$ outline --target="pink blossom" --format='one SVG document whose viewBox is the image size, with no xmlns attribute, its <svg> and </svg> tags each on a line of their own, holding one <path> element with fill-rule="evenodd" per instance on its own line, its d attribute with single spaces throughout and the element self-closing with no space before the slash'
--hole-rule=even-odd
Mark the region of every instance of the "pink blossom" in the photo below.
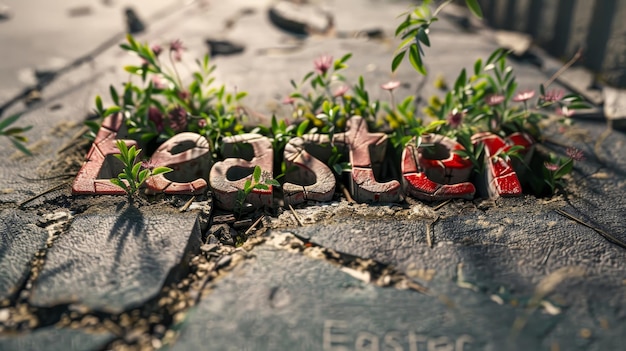
<svg viewBox="0 0 626 351">
<path fill-rule="evenodd" d="M 151 49 L 156 57 L 157 57 L 161 54 L 163 50 L 161 46 L 157 44 L 156 44 L 152 46 Z"/>
<path fill-rule="evenodd" d="M 182 51 L 186 49 L 183 45 L 182 41 L 180 39 L 176 39 L 170 43 L 170 52 L 173 52 L 175 61 L 181 61 L 182 55 Z"/>
<path fill-rule="evenodd" d="M 200 119 L 198 122 L 198 127 L 201 128 L 205 128 L 207 125 L 207 121 L 204 119 Z"/>
<path fill-rule="evenodd" d="M 463 113 L 461 112 L 456 112 L 454 111 L 448 115 L 447 122 L 449 126 L 453 128 L 457 128 L 461 123 L 463 118 Z"/>
<path fill-rule="evenodd" d="M 286 96 L 282 101 L 283 104 L 288 105 L 293 105 L 295 103 L 295 99 L 294 98 L 290 96 Z"/>
<path fill-rule="evenodd" d="M 502 95 L 496 94 L 492 94 L 485 97 L 485 102 L 490 106 L 495 106 L 501 104 L 503 101 L 504 103 L 505 97 Z"/>
<path fill-rule="evenodd" d="M 575 111 L 570 109 L 565 106 L 556 109 L 556 113 L 559 115 L 566 117 L 572 117 L 570 116 L 574 115 Z"/>
<path fill-rule="evenodd" d="M 314 65 L 315 69 L 318 73 L 323 75 L 327 73 L 333 63 L 333 57 L 329 55 L 323 55 L 314 60 Z"/>
<path fill-rule="evenodd" d="M 163 131 L 164 127 L 164 120 L 163 122 L 164 117 L 161 111 L 157 108 L 153 106 L 150 106 L 148 110 L 148 119 L 154 123 L 156 128 L 156 129 L 159 133 Z"/>
<path fill-rule="evenodd" d="M 561 89 L 554 89 L 547 91 L 543 97 L 541 98 L 547 102 L 556 102 L 561 100 L 564 96 L 564 91 Z"/>
<path fill-rule="evenodd" d="M 400 86 L 401 83 L 399 81 L 395 81 L 393 80 L 381 85 L 381 88 L 385 90 L 392 91 Z"/>
<path fill-rule="evenodd" d="M 529 100 L 533 98 L 535 94 L 535 91 L 533 90 L 523 90 L 519 92 L 513 97 L 513 101 L 518 102 L 523 102 Z"/>
<path fill-rule="evenodd" d="M 154 88 L 159 90 L 166 89 L 167 87 L 167 86 L 162 80 L 159 76 L 156 75 L 152 77 L 152 83 Z"/>
<path fill-rule="evenodd" d="M 335 97 L 340 97 L 342 96 L 350 89 L 349 86 L 345 85 L 343 85 L 336 89 L 333 95 Z"/>
<path fill-rule="evenodd" d="M 545 162 L 544 165 L 546 168 L 548 170 L 553 172 L 558 170 L 559 166 L 558 165 L 553 163 Z"/>
<path fill-rule="evenodd" d="M 155 168 L 159 166 L 159 164 L 158 162 L 151 159 L 150 160 L 144 161 L 141 162 L 141 167 L 145 169 L 153 170 Z"/>
<path fill-rule="evenodd" d="M 170 128 L 176 132 L 180 132 L 184 131 L 187 127 L 187 111 L 183 108 L 178 106 L 173 109 L 169 111 L 168 115 L 169 119 L 169 124 Z"/>
<path fill-rule="evenodd" d="M 568 147 L 566 150 L 566 154 L 572 159 L 576 161 L 580 161 L 584 159 L 585 158 L 584 155 L 583 151 L 580 150 L 574 147 Z"/>
</svg>

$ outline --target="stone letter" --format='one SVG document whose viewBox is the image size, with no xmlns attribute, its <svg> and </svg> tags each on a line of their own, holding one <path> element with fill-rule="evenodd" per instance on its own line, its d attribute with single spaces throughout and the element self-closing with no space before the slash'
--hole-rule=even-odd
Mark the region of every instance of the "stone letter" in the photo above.
<svg viewBox="0 0 626 351">
<path fill-rule="evenodd" d="M 373 333 L 367 332 L 360 332 L 357 336 L 355 343 L 355 351 L 379 351 L 379 337 Z"/>
<path fill-rule="evenodd" d="M 497 135 L 489 133 L 477 133 L 472 138 L 473 144 L 484 143 L 485 153 L 485 169 L 483 173 L 483 178 L 478 185 L 479 190 L 482 196 L 491 198 L 495 198 L 501 196 L 518 196 L 522 194 L 522 189 L 521 184 L 513 167 L 512 161 L 503 158 L 499 156 L 500 153 L 508 151 L 512 145 L 520 145 L 526 147 L 521 153 L 530 156 L 529 152 L 533 143 L 529 136 L 524 134 L 516 133 L 508 137 L 506 141 Z"/>
<path fill-rule="evenodd" d="M 120 153 L 116 146 L 117 138 L 125 133 L 122 132 L 124 118 L 122 114 L 118 113 L 104 119 L 83 165 L 77 175 L 72 186 L 72 194 L 122 195 L 126 193 L 123 189 L 111 183 L 109 179 L 116 177 L 123 170 L 122 162 L 110 156 Z M 135 140 L 123 140 L 125 144 L 129 147 L 138 145 Z"/>
<path fill-rule="evenodd" d="M 208 142 L 205 137 L 195 133 L 185 132 L 176 135 L 169 139 L 158 148 L 152 156 L 150 162 L 159 166 L 166 166 L 172 168 L 172 172 L 151 177 L 146 182 L 147 188 L 147 192 L 153 194 L 157 193 L 178 194 L 200 194 L 206 189 L 207 185 L 206 179 L 212 163 L 212 159 Z"/>
<path fill-rule="evenodd" d="M 267 179 L 273 177 L 273 154 L 271 142 L 266 137 L 256 134 L 250 133 L 223 138 L 223 156 L 228 157 L 224 161 L 216 162 L 210 172 L 209 179 L 217 205 L 221 208 L 227 210 L 235 210 L 238 190 L 243 190 L 246 180 L 250 178 L 256 165 L 260 166 L 263 174 L 262 178 Z M 270 185 L 268 190 L 255 189 L 247 196 L 246 201 L 256 207 L 272 206 L 272 186 Z M 245 155 L 245 145 L 253 149 Z"/>
<path fill-rule="evenodd" d="M 335 345 L 338 344 L 347 344 L 350 340 L 349 336 L 345 332 L 348 327 L 348 323 L 344 321 L 338 320 L 327 320 L 324 322 L 323 333 L 323 351 L 349 351 L 348 347 L 344 345 Z"/>
<path fill-rule="evenodd" d="M 393 180 L 383 183 L 378 182 L 375 178 L 373 167 L 377 167 L 381 165 L 385 158 L 386 151 L 387 135 L 383 133 L 369 133 L 366 121 L 361 116 L 353 116 L 347 120 L 346 133 L 335 134 L 333 139 L 335 143 L 349 147 L 350 161 L 352 168 L 350 186 L 350 192 L 356 201 L 361 202 L 399 202 L 402 196 L 400 183 L 396 180 Z"/>
<path fill-rule="evenodd" d="M 328 135 L 312 134 L 302 135 L 302 138 L 297 137 L 291 139 L 285 147 L 284 156 L 285 162 L 288 170 L 285 176 L 286 181 L 283 186 L 285 204 L 297 204 L 309 200 L 324 202 L 332 200 L 334 193 L 336 184 L 335 177 L 332 171 L 324 162 L 327 162 L 331 155 L 331 147 Z M 289 169 L 294 166 L 297 167 L 293 170 Z"/>
<path fill-rule="evenodd" d="M 458 198 L 473 199 L 475 192 L 475 186 L 468 181 L 473 168 L 472 163 L 454 152 L 454 150 L 464 149 L 459 143 L 445 136 L 432 134 L 422 135 L 422 144 L 416 149 L 413 141 L 409 142 L 403 151 L 401 167 L 403 186 L 407 194 L 416 198 L 429 201 Z"/>
</svg>

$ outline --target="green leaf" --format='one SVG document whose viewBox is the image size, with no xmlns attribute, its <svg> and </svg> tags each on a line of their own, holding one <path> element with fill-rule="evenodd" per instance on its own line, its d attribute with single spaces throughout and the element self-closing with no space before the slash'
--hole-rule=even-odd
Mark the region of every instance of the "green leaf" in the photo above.
<svg viewBox="0 0 626 351">
<path fill-rule="evenodd" d="M 427 75 L 426 69 L 424 65 L 423 64 L 420 53 L 418 47 L 418 45 L 414 44 L 416 45 L 411 45 L 409 51 L 409 60 L 414 68 L 420 73 L 425 76 Z"/>
<path fill-rule="evenodd" d="M 418 30 L 417 39 L 425 45 L 429 47 L 430 47 L 430 43 L 428 35 L 426 29 L 422 27 Z"/>
<path fill-rule="evenodd" d="M 118 106 L 113 106 L 111 107 L 110 107 L 106 110 L 103 113 L 103 117 L 106 117 L 115 113 L 117 113 L 121 111 L 121 108 Z"/>
<path fill-rule="evenodd" d="M 572 159 L 567 159 L 567 160 L 554 174 L 554 179 L 559 179 L 568 174 L 572 171 L 573 166 L 573 162 L 574 163 Z"/>
<path fill-rule="evenodd" d="M 138 185 L 139 185 L 143 184 L 150 174 L 150 170 L 149 169 L 145 169 L 140 172 L 139 171 L 138 180 Z M 139 163 L 138 165 L 140 165 Z"/>
<path fill-rule="evenodd" d="M 259 183 L 261 178 L 261 171 L 262 173 L 261 167 L 257 165 L 258 166 L 255 166 L 253 173 L 253 178 L 255 183 Z"/>
<path fill-rule="evenodd" d="M 474 74 L 477 75 L 481 72 L 482 68 L 482 59 L 479 58 L 479 59 L 475 61 L 474 68 Z"/>
<path fill-rule="evenodd" d="M 268 185 L 259 183 L 258 183 L 256 184 L 255 184 L 253 188 L 256 189 L 265 190 L 269 190 L 269 189 Z"/>
<path fill-rule="evenodd" d="M 133 165 L 132 170 L 131 172 L 133 177 L 135 177 L 139 175 L 140 174 L 139 170 L 141 169 L 141 163 L 137 163 Z"/>
<path fill-rule="evenodd" d="M 113 184 L 121 188 L 128 193 L 130 193 L 130 189 L 128 187 L 121 179 L 115 178 L 111 178 L 110 181 Z"/>
<path fill-rule="evenodd" d="M 13 138 L 10 138 L 11 141 L 15 148 L 16 148 L 23 153 L 29 156 L 32 156 L 32 154 L 30 150 L 25 147 L 22 143 L 18 141 Z"/>
<path fill-rule="evenodd" d="M 101 95 L 97 95 L 95 99 L 96 107 L 99 114 L 102 114 L 104 110 L 102 100 L 100 96 Z"/>
<path fill-rule="evenodd" d="M 411 25 L 410 18 L 411 20 L 411 16 L 409 15 L 407 15 L 406 19 L 397 27 L 394 36 L 397 37 L 398 37 L 400 33 L 402 33 L 407 27 Z"/>
<path fill-rule="evenodd" d="M 151 175 L 155 176 L 156 175 L 167 173 L 173 171 L 173 169 L 165 166 L 158 166 L 160 167 L 156 167 L 152 170 Z"/>
<path fill-rule="evenodd" d="M 273 179 L 269 179 L 265 181 L 265 184 L 274 186 L 279 187 L 281 186 L 280 182 L 276 181 L 278 180 Z"/>
<path fill-rule="evenodd" d="M 138 74 L 138 72 L 143 71 L 142 67 L 129 65 L 128 66 L 124 66 L 123 70 L 124 69 L 127 73 L 128 72 L 132 74 Z"/>
<path fill-rule="evenodd" d="M 15 114 L 13 115 L 8 117 L 0 122 L 0 131 L 1 131 L 10 125 L 16 122 L 21 116 L 21 114 Z"/>
<path fill-rule="evenodd" d="M 484 18 L 483 17 L 483 14 L 479 4 L 478 1 L 479 0 L 465 0 L 467 6 L 474 15 L 475 16 L 480 19 Z"/>
<path fill-rule="evenodd" d="M 305 120 L 299 124 L 296 133 L 296 135 L 299 137 L 303 136 L 308 128 L 310 122 L 309 120 Z"/>
<path fill-rule="evenodd" d="M 249 179 L 248 178 L 244 184 L 244 192 L 248 192 L 252 190 L 252 181 Z"/>
</svg>

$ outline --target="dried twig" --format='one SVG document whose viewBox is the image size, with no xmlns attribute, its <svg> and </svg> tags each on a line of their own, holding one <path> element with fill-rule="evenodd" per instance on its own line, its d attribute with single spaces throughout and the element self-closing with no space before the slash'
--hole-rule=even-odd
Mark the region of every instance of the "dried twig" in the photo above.
<svg viewBox="0 0 626 351">
<path fill-rule="evenodd" d="M 294 217 L 299 225 L 299 226 L 303 226 L 303 224 L 299 217 L 295 211 L 291 204 L 289 204 L 289 207 Z"/>
<path fill-rule="evenodd" d="M 433 208 L 434 211 L 436 211 L 440 209 L 446 205 L 451 202 L 452 199 L 447 199 L 449 200 L 446 200 L 440 204 L 434 207 Z"/>
<path fill-rule="evenodd" d="M 194 196 L 184 204 L 179 210 L 179 212 L 183 212 L 187 210 L 195 199 L 196 199 L 196 196 Z"/>
<path fill-rule="evenodd" d="M 250 234 L 262 220 L 265 216 L 266 215 L 261 215 L 244 233 L 246 236 Z"/>
<path fill-rule="evenodd" d="M 565 64 L 555 73 L 544 83 L 544 87 L 548 87 L 549 86 L 561 75 L 568 69 L 577 61 L 579 60 L 582 55 L 582 49 L 579 49 L 571 59 Z"/>
<path fill-rule="evenodd" d="M 18 208 L 22 209 L 24 205 L 40 197 L 57 190 L 69 184 L 69 182 L 65 182 L 58 184 L 46 190 L 41 193 L 31 197 L 23 201 L 18 204 Z"/>
<path fill-rule="evenodd" d="M 606 232 L 590 224 L 585 222 L 581 219 L 578 218 L 567 212 L 560 209 L 556 209 L 555 211 L 565 217 L 580 224 L 593 230 L 599 234 L 603 237 L 608 241 L 622 248 L 626 249 L 626 243 L 625 243 Z"/>
</svg>

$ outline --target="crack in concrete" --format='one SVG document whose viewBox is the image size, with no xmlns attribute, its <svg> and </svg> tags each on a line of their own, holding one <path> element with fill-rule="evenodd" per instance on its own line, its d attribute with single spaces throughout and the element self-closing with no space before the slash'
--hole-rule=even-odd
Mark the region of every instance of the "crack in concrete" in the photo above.
<svg viewBox="0 0 626 351">
<path fill-rule="evenodd" d="M 392 287 L 398 289 L 404 290 L 408 289 L 425 294 L 429 294 L 429 289 L 416 282 L 408 276 L 391 265 L 385 264 L 371 259 L 367 259 L 339 252 L 316 244 L 304 238 L 289 232 L 272 231 L 267 238 L 268 243 L 277 248 L 295 253 L 299 253 L 311 258 L 320 260 L 324 260 L 336 266 L 339 266 L 342 271 L 349 274 L 355 278 L 380 287 Z"/>
</svg>

